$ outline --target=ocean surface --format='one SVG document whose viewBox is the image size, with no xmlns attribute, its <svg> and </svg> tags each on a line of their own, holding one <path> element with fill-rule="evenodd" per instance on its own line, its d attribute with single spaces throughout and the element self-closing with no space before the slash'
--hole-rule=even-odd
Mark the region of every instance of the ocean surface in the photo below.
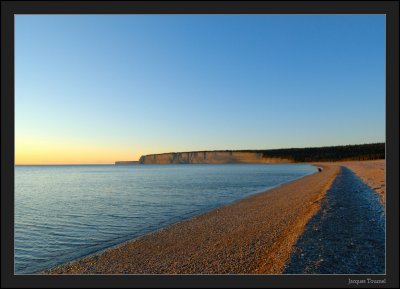
<svg viewBox="0 0 400 289">
<path fill-rule="evenodd" d="M 229 203 L 315 172 L 317 167 L 306 164 L 229 164 L 225 165 L 135 165 L 125 166 L 103 165 L 55 166 L 15 166 L 15 274 L 29 274 L 38 272 L 118 244 Z"/>
</svg>

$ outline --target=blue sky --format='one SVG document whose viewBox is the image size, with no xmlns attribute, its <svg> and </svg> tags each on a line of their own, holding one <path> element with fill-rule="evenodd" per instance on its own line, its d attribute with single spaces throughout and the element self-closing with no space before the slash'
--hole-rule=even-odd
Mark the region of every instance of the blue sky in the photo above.
<svg viewBox="0 0 400 289">
<path fill-rule="evenodd" d="M 382 15 L 17 15 L 15 25 L 15 69 L 16 163 L 111 163 L 116 160 L 134 160 L 145 154 L 178 151 L 232 149 L 263 149 L 355 144 L 385 141 L 385 19 Z"/>
</svg>

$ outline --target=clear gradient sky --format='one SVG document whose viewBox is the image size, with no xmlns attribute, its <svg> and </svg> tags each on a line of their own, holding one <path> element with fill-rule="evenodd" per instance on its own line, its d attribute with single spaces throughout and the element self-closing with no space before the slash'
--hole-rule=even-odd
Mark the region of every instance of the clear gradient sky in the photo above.
<svg viewBox="0 0 400 289">
<path fill-rule="evenodd" d="M 16 164 L 55 164 L 112 163 L 117 160 L 136 160 L 144 154 L 180 151 L 231 149 L 263 149 L 358 144 L 385 141 L 385 17 L 380 15 L 94 15 L 16 15 L 15 20 L 15 106 Z"/>
</svg>

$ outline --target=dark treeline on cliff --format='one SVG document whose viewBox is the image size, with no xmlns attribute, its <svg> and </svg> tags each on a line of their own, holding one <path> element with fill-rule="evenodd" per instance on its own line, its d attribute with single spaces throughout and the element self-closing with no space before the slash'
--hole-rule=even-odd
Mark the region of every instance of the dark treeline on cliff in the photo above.
<svg viewBox="0 0 400 289">
<path fill-rule="evenodd" d="M 385 159 L 385 143 L 373 143 L 371 144 L 351 145 L 320 147 L 298 148 L 279 149 L 259 150 L 225 150 L 203 151 L 198 151 L 184 152 L 187 153 L 193 153 L 196 159 L 199 153 L 216 152 L 228 152 L 232 153 L 234 152 L 251 153 L 258 154 L 255 163 L 261 163 L 257 160 L 264 158 L 277 158 L 297 162 L 308 162 L 329 161 L 364 160 Z M 138 163 L 144 163 L 144 158 L 147 156 L 142 156 Z M 183 153 L 171 152 L 165 154 L 178 155 Z M 178 163 L 191 163 L 186 159 Z M 155 162 L 155 155 L 150 155 Z M 170 163 L 174 163 L 172 160 Z M 229 158 L 227 160 L 231 161 Z"/>
<path fill-rule="evenodd" d="M 372 144 L 352 145 L 338 146 L 322 147 L 300 148 L 281 149 L 263 150 L 246 150 L 246 152 L 255 152 L 262 153 L 264 158 L 285 158 L 294 160 L 296 162 L 304 162 L 327 161 L 354 160 L 362 160 L 385 159 L 385 143 L 374 143 Z"/>
</svg>

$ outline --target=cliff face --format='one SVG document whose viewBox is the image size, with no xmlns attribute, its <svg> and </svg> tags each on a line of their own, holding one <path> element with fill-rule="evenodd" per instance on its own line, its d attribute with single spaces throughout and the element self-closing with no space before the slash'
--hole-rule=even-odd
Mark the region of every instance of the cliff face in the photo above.
<svg viewBox="0 0 400 289">
<path fill-rule="evenodd" d="M 241 152 L 211 151 L 209 152 L 204 151 L 200 152 L 191 152 L 173 153 L 155 154 L 142 156 L 139 161 L 140 164 L 215 164 L 238 163 L 292 163 L 293 160 L 282 158 L 265 158 L 262 153 L 252 152 Z"/>
<path fill-rule="evenodd" d="M 201 151 L 189 152 L 156 154 L 146 155 L 142 156 L 139 161 L 140 164 L 214 164 L 237 163 L 283 163 L 306 162 L 334 161 L 355 160 L 360 160 L 385 159 L 385 143 L 371 143 L 373 144 L 349 145 L 341 146 L 319 147 L 297 148 L 274 149 L 266 150 L 250 150 L 216 151 Z"/>
</svg>

